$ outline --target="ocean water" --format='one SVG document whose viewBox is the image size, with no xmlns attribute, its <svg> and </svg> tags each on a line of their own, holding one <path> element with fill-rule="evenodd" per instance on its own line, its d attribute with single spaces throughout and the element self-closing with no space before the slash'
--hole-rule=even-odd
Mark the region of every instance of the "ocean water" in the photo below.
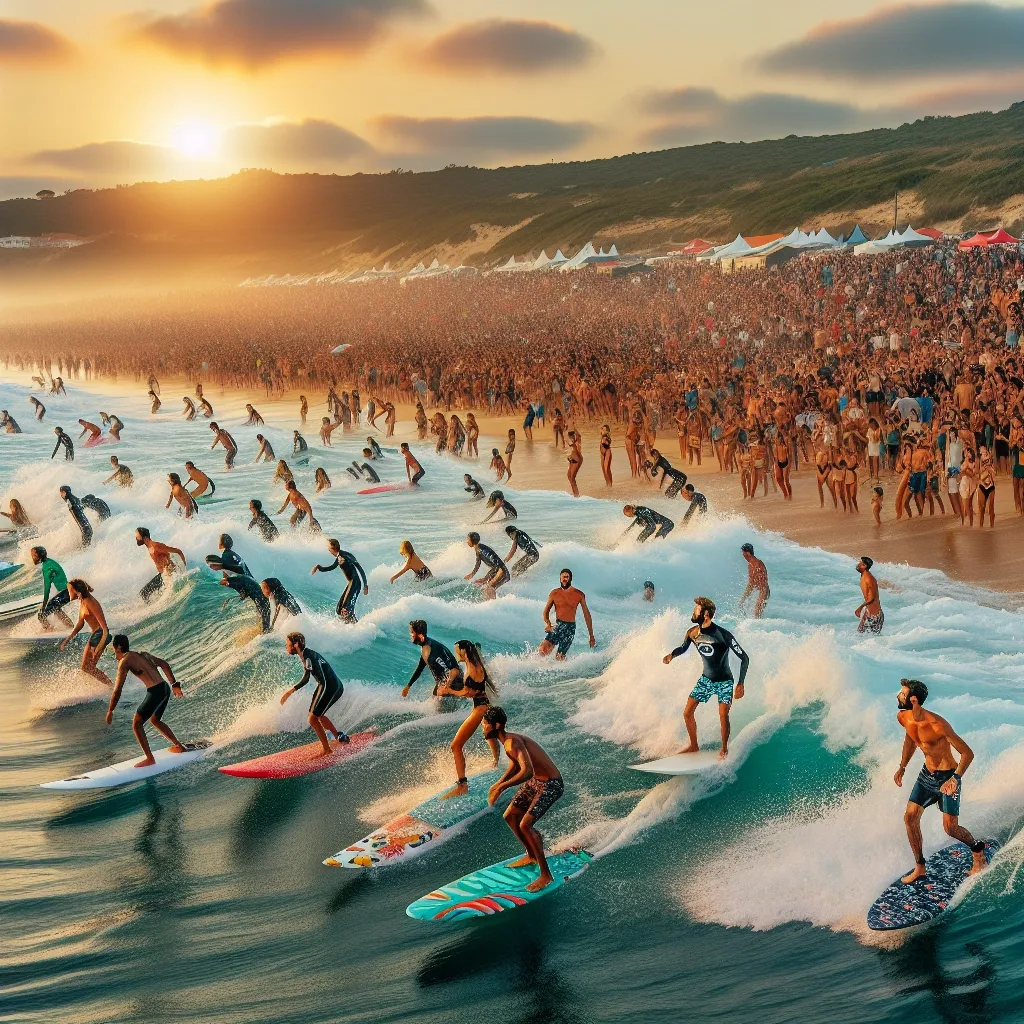
<svg viewBox="0 0 1024 1024">
<path fill-rule="evenodd" d="M 0 437 L 0 496 L 21 498 L 52 555 L 95 587 L 113 629 L 169 659 L 186 688 L 166 717 L 182 739 L 210 738 L 219 746 L 208 759 L 129 789 L 59 794 L 37 784 L 136 755 L 130 719 L 142 687 L 129 682 L 112 726 L 104 725 L 105 691 L 78 672 L 77 657 L 0 640 L 0 1015 L 31 1022 L 479 1022 L 701 1021 L 990 1022 L 1024 1020 L 1024 845 L 1013 837 L 1024 820 L 1024 648 L 1021 616 L 1000 597 L 909 566 L 883 566 L 886 634 L 867 638 L 854 632 L 859 594 L 852 560 L 755 532 L 742 518 L 713 518 L 645 547 L 620 537 L 626 523 L 615 503 L 506 486 L 523 528 L 544 545 L 540 564 L 486 603 L 461 578 L 473 565 L 464 537 L 484 515 L 461 491 L 462 462 L 425 453 L 423 488 L 363 497 L 344 472 L 366 433 L 352 434 L 296 472 L 324 527 L 324 537 L 285 533 L 273 547 L 245 532 L 251 496 L 273 512 L 284 498 L 269 466 L 253 466 L 255 429 L 221 417 L 241 446 L 238 468 L 226 474 L 205 422 L 182 423 L 171 395 L 167 411 L 150 418 L 146 402 L 77 393 L 49 404 L 44 425 L 19 416 L 25 435 Z M 323 867 L 322 859 L 453 780 L 448 744 L 462 714 L 436 708 L 423 678 L 410 701 L 399 697 L 419 653 L 408 643 L 407 622 L 422 617 L 446 644 L 467 636 L 481 644 L 513 727 L 539 740 L 562 769 L 567 793 L 542 822 L 549 844 L 581 842 L 598 857 L 588 873 L 531 908 L 452 928 L 409 921 L 405 905 L 439 885 L 518 851 L 500 816 L 489 816 L 411 864 L 373 875 Z M 932 689 L 931 707 L 948 716 L 977 752 L 964 786 L 963 823 L 977 834 L 1010 838 L 1003 854 L 945 922 L 911 936 L 878 938 L 863 925 L 872 898 L 910 863 L 901 816 L 918 757 L 901 792 L 891 781 L 901 751 L 894 701 L 900 676 L 922 677 Z M 278 697 L 299 675 L 278 634 L 253 638 L 254 616 L 201 562 L 225 530 L 257 576 L 278 575 L 307 609 L 296 624 L 346 681 L 335 720 L 349 732 L 373 726 L 389 734 L 352 763 L 297 780 L 259 781 L 223 777 L 215 767 L 309 741 L 306 690 L 282 707 Z M 627 766 L 679 748 L 682 706 L 700 668 L 695 653 L 664 667 L 660 657 L 681 641 L 695 594 L 709 594 L 752 658 L 746 697 L 735 705 L 732 757 L 719 773 L 661 781 Z M 582 622 L 567 662 L 539 660 L 543 603 L 562 566 L 570 566 L 593 611 L 598 647 L 589 651 Z M 112 407 L 128 425 L 121 445 L 79 449 L 74 465 L 50 461 L 52 427 Z M 332 535 L 363 562 L 371 586 L 351 627 L 334 618 L 341 574 L 309 576 Z M 165 512 L 166 476 L 189 458 L 210 473 L 229 502 L 209 507 L 192 523 Z M 132 537 L 138 524 L 186 552 L 191 570 L 151 607 L 137 597 L 154 568 Z M 738 546 L 751 538 L 771 571 L 772 601 L 760 622 L 736 613 L 746 574 Z M 56 488 L 104 495 L 114 512 L 85 551 Z M 429 590 L 406 578 L 389 585 L 407 537 L 446 584 Z M 134 489 L 102 488 L 112 451 L 136 472 Z M 0 602 L 39 592 L 38 575 L 25 572 L 0 585 Z M 293 423 L 283 410 L 263 430 L 286 458 Z M 2 384 L 0 407 L 26 409 L 26 388 Z M 938 812 L 925 813 L 926 848 L 944 843 Z M 698 713 L 701 742 L 717 744 L 716 713 Z M 479 736 L 468 746 L 471 770 L 486 767 L 488 750 Z M 313 497 L 312 469 L 325 466 L 336 487 Z M 479 528 L 501 555 L 508 549 L 500 525 Z M 384 481 L 405 475 L 399 456 L 385 458 Z M 658 585 L 654 606 L 640 599 L 645 578 Z M 31 634 L 33 618 L 9 632 Z"/>
</svg>

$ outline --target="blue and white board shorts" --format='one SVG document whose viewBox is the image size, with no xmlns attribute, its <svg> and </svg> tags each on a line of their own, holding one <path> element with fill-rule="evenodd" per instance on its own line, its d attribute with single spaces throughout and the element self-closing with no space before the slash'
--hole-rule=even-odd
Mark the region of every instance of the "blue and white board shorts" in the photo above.
<svg viewBox="0 0 1024 1024">
<path fill-rule="evenodd" d="M 713 696 L 717 697 L 720 704 L 732 705 L 733 700 L 734 680 L 730 678 L 724 680 L 714 681 L 702 674 L 689 696 L 701 703 L 708 702 Z"/>
</svg>

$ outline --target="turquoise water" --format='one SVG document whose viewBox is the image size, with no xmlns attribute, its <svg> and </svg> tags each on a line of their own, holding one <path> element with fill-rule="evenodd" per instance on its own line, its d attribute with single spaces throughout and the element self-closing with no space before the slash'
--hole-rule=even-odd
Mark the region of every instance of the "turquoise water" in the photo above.
<svg viewBox="0 0 1024 1024">
<path fill-rule="evenodd" d="M 1024 1004 L 1022 850 L 1012 840 L 996 865 L 940 927 L 882 943 L 862 925 L 872 898 L 910 862 L 902 826 L 903 792 L 891 783 L 901 747 L 893 710 L 900 676 L 919 676 L 978 756 L 966 779 L 962 822 L 978 834 L 1011 836 L 1024 818 L 1024 650 L 1020 617 L 997 597 L 906 566 L 883 566 L 886 634 L 875 639 L 855 635 L 856 576 L 850 559 L 754 533 L 742 519 L 708 521 L 657 546 L 618 541 L 625 520 L 613 503 L 506 487 L 524 528 L 543 544 L 541 563 L 487 604 L 459 579 L 472 565 L 463 537 L 483 513 L 463 500 L 460 463 L 423 455 L 428 477 L 422 490 L 359 498 L 343 470 L 365 435 L 352 435 L 296 473 L 300 488 L 312 496 L 312 468 L 324 464 L 336 487 L 311 500 L 324 529 L 360 558 L 371 579 L 355 627 L 335 621 L 340 574 L 310 577 L 310 566 L 327 560 L 323 538 L 289 535 L 270 548 L 245 531 L 247 499 L 259 496 L 271 512 L 284 500 L 268 466 L 253 467 L 255 429 L 221 415 L 241 446 L 238 469 L 226 475 L 205 422 L 183 423 L 172 411 L 150 418 L 147 403 L 77 393 L 49 405 L 43 426 L 20 417 L 26 435 L 0 437 L 2 498 L 20 497 L 54 557 L 93 585 L 114 628 L 170 660 L 187 691 L 166 716 L 183 739 L 212 738 L 219 748 L 206 760 L 128 789 L 60 795 L 37 784 L 135 755 L 130 716 L 142 689 L 130 682 L 111 728 L 103 724 L 105 693 L 78 672 L 76 658 L 16 643 L 0 643 L 0 921 L 0 1012 L 14 1021 L 419 1022 L 774 1021 L 1020 1021 Z M 490 816 L 411 864 L 374 875 L 322 867 L 322 859 L 450 783 L 448 744 L 459 716 L 398 695 L 416 661 L 406 624 L 419 616 L 447 644 L 466 636 L 481 642 L 513 726 L 540 740 L 562 770 L 568 792 L 542 823 L 547 840 L 581 842 L 598 856 L 590 870 L 549 899 L 488 921 L 447 928 L 407 920 L 404 907 L 436 886 L 517 851 L 500 817 Z M 257 576 L 279 575 L 307 610 L 297 625 L 336 666 L 347 687 L 335 721 L 350 731 L 373 726 L 390 734 L 353 763 L 301 779 L 262 782 L 224 777 L 215 767 L 309 741 L 303 691 L 282 708 L 277 698 L 299 675 L 280 634 L 252 640 L 253 609 L 231 602 L 201 560 L 227 530 Z M 665 668 L 659 658 L 680 641 L 696 593 L 711 594 L 752 658 L 746 698 L 735 706 L 733 756 L 721 774 L 660 782 L 627 766 L 678 748 L 681 708 L 700 667 L 693 654 Z M 565 664 L 538 660 L 543 601 L 563 564 L 572 567 L 593 611 L 599 647 L 587 650 L 583 627 Z M 80 450 L 73 466 L 48 462 L 53 426 L 112 407 L 128 425 L 121 445 Z M 190 457 L 232 498 L 189 524 L 164 511 L 167 471 L 180 471 Z M 150 608 L 136 596 L 154 570 L 131 535 L 138 524 L 186 552 L 192 571 Z M 758 622 L 735 616 L 746 573 L 738 545 L 752 537 L 772 576 L 770 616 Z M 56 489 L 62 484 L 106 496 L 115 513 L 84 552 Z M 431 592 L 404 580 L 389 586 L 402 538 L 411 539 L 437 576 L 455 580 Z M 101 489 L 111 451 L 136 471 L 134 490 Z M 0 603 L 38 591 L 36 576 L 22 573 L 0 585 Z M 295 425 L 282 408 L 264 430 L 282 455 Z M 0 385 L 0 406 L 27 409 L 26 388 Z M 926 845 L 933 850 L 943 837 L 937 813 L 926 813 Z M 713 710 L 698 714 L 703 743 L 717 740 Z M 486 745 L 473 740 L 470 770 L 487 767 Z M 504 554 L 501 527 L 483 527 L 484 539 Z M 647 577 L 659 588 L 654 608 L 639 597 Z M 397 480 L 403 467 L 389 456 L 381 476 Z M 31 618 L 11 631 L 31 634 Z"/>
</svg>

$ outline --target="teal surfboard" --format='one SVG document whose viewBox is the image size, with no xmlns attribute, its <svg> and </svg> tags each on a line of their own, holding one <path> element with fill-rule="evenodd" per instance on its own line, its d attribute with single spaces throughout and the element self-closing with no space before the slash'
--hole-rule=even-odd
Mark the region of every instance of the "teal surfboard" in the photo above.
<svg viewBox="0 0 1024 1024">
<path fill-rule="evenodd" d="M 554 881 L 538 892 L 531 892 L 525 887 L 539 876 L 537 866 L 514 868 L 510 866 L 520 855 L 473 872 L 428 894 L 409 905 L 406 912 L 409 917 L 419 920 L 449 922 L 488 916 L 528 904 L 549 895 L 587 869 L 594 856 L 585 850 L 571 850 L 547 856 Z"/>
</svg>

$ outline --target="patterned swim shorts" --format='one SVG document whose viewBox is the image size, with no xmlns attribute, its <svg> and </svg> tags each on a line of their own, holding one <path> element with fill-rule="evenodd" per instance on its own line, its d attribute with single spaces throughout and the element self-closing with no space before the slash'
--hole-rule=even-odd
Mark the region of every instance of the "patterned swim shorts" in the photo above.
<svg viewBox="0 0 1024 1024">
<path fill-rule="evenodd" d="M 881 610 L 877 615 L 871 615 L 865 614 L 861 619 L 857 631 L 859 633 L 864 633 L 881 634 L 884 624 L 884 614 Z"/>
<path fill-rule="evenodd" d="M 730 678 L 724 680 L 714 681 L 703 675 L 698 680 L 689 697 L 701 703 L 709 701 L 712 696 L 716 696 L 720 704 L 732 705 L 733 700 L 734 680 Z"/>
<path fill-rule="evenodd" d="M 545 641 L 557 647 L 558 653 L 563 657 L 567 654 L 573 643 L 576 629 L 576 621 L 556 620 L 555 628 L 545 634 Z"/>
<path fill-rule="evenodd" d="M 564 785 L 561 778 L 541 780 L 535 778 L 528 781 L 521 786 L 510 805 L 518 810 L 531 814 L 534 822 L 538 821 L 564 793 Z"/>
</svg>

